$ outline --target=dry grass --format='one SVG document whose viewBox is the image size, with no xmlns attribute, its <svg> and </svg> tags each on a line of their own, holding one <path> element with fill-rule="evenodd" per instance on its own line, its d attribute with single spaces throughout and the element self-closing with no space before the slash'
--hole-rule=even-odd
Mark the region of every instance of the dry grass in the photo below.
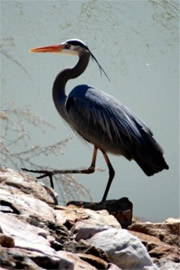
<svg viewBox="0 0 180 270">
<path fill-rule="evenodd" d="M 44 146 L 36 145 L 31 145 L 31 139 L 27 131 L 29 127 L 40 129 L 42 133 L 49 128 L 56 129 L 52 124 L 46 121 L 38 116 L 33 114 L 30 110 L 20 108 L 14 103 L 5 108 L 0 111 L 0 125 L 1 129 L 0 140 L 0 162 L 2 167 L 10 167 L 19 170 L 23 167 L 35 170 L 41 170 L 45 169 L 54 170 L 57 168 L 51 168 L 46 166 L 42 166 L 33 161 L 37 160 L 43 156 L 46 157 L 47 155 L 53 158 L 58 157 L 62 154 L 64 149 L 71 138 L 66 139 L 61 141 Z M 79 199 L 82 197 L 90 197 L 89 191 L 85 189 L 82 185 L 78 183 L 72 175 L 68 174 L 56 175 L 53 178 L 55 186 L 58 190 L 59 196 L 59 200 L 61 203 L 70 200 Z M 46 184 L 48 184 L 49 180 L 45 180 Z"/>
</svg>

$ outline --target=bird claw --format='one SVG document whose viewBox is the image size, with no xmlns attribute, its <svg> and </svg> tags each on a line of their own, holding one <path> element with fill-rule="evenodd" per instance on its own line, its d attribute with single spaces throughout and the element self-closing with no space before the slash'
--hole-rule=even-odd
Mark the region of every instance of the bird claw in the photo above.
<svg viewBox="0 0 180 270">
<path fill-rule="evenodd" d="M 50 177 L 50 175 L 48 174 L 42 174 L 44 175 L 37 176 L 36 179 L 41 179 L 48 176 Z M 51 176 L 52 176 L 52 175 L 51 174 Z"/>
</svg>

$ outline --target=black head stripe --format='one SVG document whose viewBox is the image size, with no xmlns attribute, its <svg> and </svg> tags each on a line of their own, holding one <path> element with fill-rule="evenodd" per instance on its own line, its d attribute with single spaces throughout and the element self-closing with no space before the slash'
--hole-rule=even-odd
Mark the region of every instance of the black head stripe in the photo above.
<svg viewBox="0 0 180 270">
<path fill-rule="evenodd" d="M 70 44 L 74 46 L 79 46 L 85 48 L 85 49 L 90 50 L 88 48 L 85 44 L 85 43 L 82 42 L 82 41 L 74 39 L 70 39 L 72 40 L 68 40 L 66 43 Z"/>
</svg>

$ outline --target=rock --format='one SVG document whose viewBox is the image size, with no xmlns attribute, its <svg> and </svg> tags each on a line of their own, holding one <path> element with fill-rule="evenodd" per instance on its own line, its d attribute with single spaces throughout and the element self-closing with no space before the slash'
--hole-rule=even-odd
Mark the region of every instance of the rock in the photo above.
<svg viewBox="0 0 180 270">
<path fill-rule="evenodd" d="M 105 225 L 95 224 L 91 224 L 91 223 L 87 221 L 84 221 L 80 222 L 76 222 L 78 223 L 74 226 L 74 230 L 76 233 L 76 238 L 75 236 L 76 241 L 78 241 L 82 239 L 86 239 L 85 240 L 90 238 L 97 233 L 112 228 L 112 227 Z"/>
<path fill-rule="evenodd" d="M 3 248 L 0 247 L 0 269 L 17 269 L 36 270 L 40 270 L 45 269 L 40 267 L 35 263 L 27 256 L 24 256 L 22 252 L 15 249 L 11 249 Z"/>
<path fill-rule="evenodd" d="M 99 258 L 109 263 L 110 263 L 109 257 L 107 255 L 103 250 L 98 248 L 93 245 L 92 245 L 85 240 L 84 241 L 83 239 L 78 242 L 73 240 L 68 243 L 67 243 L 63 246 L 63 250 L 78 254 L 89 254 L 94 255 L 94 256 Z"/>
<path fill-rule="evenodd" d="M 63 251 L 58 251 L 57 254 L 61 259 L 65 259 L 63 260 L 61 260 L 59 266 L 60 267 L 59 269 L 79 270 L 83 270 L 81 269 L 88 270 L 94 270 L 98 269 L 88 263 L 80 259 L 78 255 Z"/>
<path fill-rule="evenodd" d="M 108 200 L 104 202 L 100 202 L 96 203 L 92 202 L 80 202 L 74 201 L 68 202 L 67 206 L 68 205 L 75 205 L 82 208 L 86 208 L 94 210 L 103 210 L 105 209 L 118 220 L 119 223 L 121 224 L 122 228 L 127 228 L 132 222 L 133 210 L 133 206 L 132 202 L 130 202 L 128 198 L 124 197 L 118 200 Z"/>
<path fill-rule="evenodd" d="M 156 237 L 149 235 L 143 233 L 137 232 L 130 230 L 130 232 L 134 235 L 138 237 L 145 246 L 147 249 L 149 253 L 152 258 L 159 259 L 164 257 L 172 261 L 178 262 L 180 257 L 180 255 L 178 247 L 170 245 L 167 244 L 163 242 Z"/>
<path fill-rule="evenodd" d="M 160 269 L 161 270 L 179 270 L 180 268 L 180 263 L 176 263 L 171 261 L 169 261 L 165 258 L 161 259 L 160 259 L 158 263 L 158 265 Z"/>
<path fill-rule="evenodd" d="M 110 215 L 109 215 L 108 211 L 104 210 L 96 211 L 90 209 L 80 208 L 76 206 L 70 205 L 68 207 L 64 207 L 64 208 L 56 206 L 55 209 L 57 220 L 58 224 L 59 222 L 61 225 L 63 220 L 63 224 L 67 222 L 71 224 L 72 227 L 75 223 L 77 227 L 79 223 L 86 221 L 89 223 L 94 224 L 100 224 L 110 226 L 117 228 L 121 228 L 121 226 L 114 216 Z M 60 214 L 60 218 L 59 216 Z"/>
<path fill-rule="evenodd" d="M 121 227 L 119 223 L 117 221 L 113 216 L 108 214 L 107 210 L 94 211 L 90 209 L 89 209 L 80 208 L 76 209 L 77 213 L 80 213 L 80 217 L 73 227 L 74 234 L 75 232 L 76 234 L 76 241 L 78 241 L 81 239 L 86 239 L 90 238 L 95 234 L 101 231 L 103 231 L 113 227 L 114 228 L 120 229 Z M 86 214 L 85 217 L 82 213 Z M 76 215 L 79 216 L 79 214 Z"/>
<path fill-rule="evenodd" d="M 139 222 L 132 224 L 128 229 L 142 241 L 146 247 L 149 253 L 152 258 L 157 259 L 165 258 L 169 260 L 177 263 L 180 262 L 180 247 L 179 249 L 180 241 L 180 219 L 173 219 L 171 218 L 161 223 Z"/>
<path fill-rule="evenodd" d="M 13 248 L 15 245 L 13 237 L 9 236 L 5 234 L 0 233 L 0 245 L 3 247 Z"/>
<path fill-rule="evenodd" d="M 45 222 L 46 228 L 49 232 L 50 236 L 50 238 L 48 234 L 47 239 L 49 240 L 51 247 L 55 249 L 56 251 L 61 250 L 69 244 L 72 240 L 71 233 L 65 226 L 56 224 L 57 223 L 48 223 L 50 222 L 46 223 Z"/>
<path fill-rule="evenodd" d="M 78 253 L 78 256 L 83 260 L 89 263 L 98 269 L 107 269 L 109 266 L 107 262 L 102 259 L 90 254 Z"/>
<path fill-rule="evenodd" d="M 153 270 L 157 269 L 155 263 L 159 266 L 161 270 L 172 269 L 176 269 L 179 265 L 179 243 L 178 239 L 179 227 L 179 221 L 173 218 L 169 219 L 162 223 L 137 222 L 131 225 L 129 230 L 122 229 L 119 220 L 124 227 L 130 222 L 132 214 L 132 205 L 126 197 L 119 200 L 91 204 L 84 203 L 83 207 L 87 204 L 88 209 L 75 205 L 61 206 L 56 205 L 56 200 L 55 193 L 49 188 L 47 188 L 35 179 L 9 169 L 0 169 L 0 262 L 1 268 L 8 269 L 26 269 L 33 270 L 37 269 L 41 270 L 46 269 L 90 269 L 120 270 L 136 268 L 146 270 Z"/>
<path fill-rule="evenodd" d="M 109 263 L 108 270 L 123 270 L 116 265 L 111 263 L 110 265 Z"/>
<path fill-rule="evenodd" d="M 55 217 L 56 217 L 53 209 L 46 203 L 45 202 L 35 198 L 31 195 L 23 194 L 15 194 L 17 193 L 12 194 L 11 191 L 5 190 L 0 189 L 0 200 L 7 203 L 11 205 L 12 209 L 16 209 L 16 213 L 15 211 L 13 211 L 14 215 L 15 213 L 20 214 L 24 217 L 24 219 L 29 217 L 30 216 L 36 217 L 37 215 L 39 220 L 50 220 L 55 222 Z"/>
<path fill-rule="evenodd" d="M 128 229 L 146 234 L 156 237 L 165 243 L 171 245 L 175 245 L 180 247 L 180 219 L 168 219 L 164 222 L 160 223 L 142 222 L 138 222 L 131 225 Z"/>
<path fill-rule="evenodd" d="M 127 230 L 123 229 L 120 230 L 113 228 L 106 230 L 95 234 L 92 238 L 88 239 L 88 243 L 89 242 L 99 248 L 103 249 L 108 255 L 112 263 L 116 264 L 119 267 L 123 269 L 142 269 L 146 266 L 151 266 L 155 268 L 153 270 L 158 269 L 153 263 L 147 251 L 143 245 L 139 240 L 138 238 L 130 234 Z"/>
<path fill-rule="evenodd" d="M 68 223 L 70 228 L 78 221 L 76 220 L 81 220 L 89 218 L 88 217 L 88 216 L 85 212 L 80 209 L 76 207 L 64 207 L 56 205 L 54 209 L 56 213 L 56 219 L 58 224 L 63 224 Z"/>
<path fill-rule="evenodd" d="M 5 168 L 1 168 L 0 171 L 0 188 L 4 190 L 7 190 L 12 194 L 20 195 L 18 194 L 28 195 L 32 196 L 32 197 L 53 205 L 57 203 L 57 200 L 56 195 L 53 190 L 42 184 L 36 179 L 31 177 L 26 174 L 17 172 L 11 169 Z"/>
<path fill-rule="evenodd" d="M 35 250 L 39 250 L 46 253 L 50 255 L 54 255 L 55 254 L 54 249 L 51 248 L 48 240 L 40 235 L 40 233 L 48 234 L 49 233 L 40 228 L 33 226 L 22 221 L 13 216 L 9 216 L 8 214 L 2 213 L 0 211 L 0 225 L 2 229 L 3 233 L 4 233 L 10 236 L 13 235 L 13 238 L 15 243 L 15 247 L 26 249 Z"/>
<path fill-rule="evenodd" d="M 39 220 L 50 220 L 55 222 L 55 218 L 56 216 L 54 211 L 47 203 L 53 204 L 54 198 L 48 194 L 46 187 L 45 189 L 42 184 L 38 183 L 36 179 L 32 179 L 28 177 L 9 169 L 2 169 L 0 172 L 0 198 L 1 212 L 8 213 L 17 214 L 17 215 L 21 214 L 24 218 L 31 216 L 36 217 L 37 215 Z"/>
</svg>

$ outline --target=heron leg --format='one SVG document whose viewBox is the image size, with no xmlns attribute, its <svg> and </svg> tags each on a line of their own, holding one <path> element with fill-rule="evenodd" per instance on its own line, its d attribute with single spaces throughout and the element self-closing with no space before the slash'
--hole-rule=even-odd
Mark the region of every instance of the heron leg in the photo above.
<svg viewBox="0 0 180 270">
<path fill-rule="evenodd" d="M 93 154 L 91 163 L 88 169 L 81 169 L 69 170 L 65 170 L 64 173 L 81 174 L 89 174 L 94 173 L 95 170 L 96 160 L 98 148 L 95 145 L 94 147 Z"/>
<path fill-rule="evenodd" d="M 90 167 L 86 170 L 90 172 L 88 173 L 93 173 L 95 171 L 95 167 L 97 154 L 98 149 L 95 145 L 94 148 L 92 160 Z"/>
<path fill-rule="evenodd" d="M 87 169 L 83 169 L 65 170 L 51 170 L 53 171 L 45 170 L 31 170 L 24 168 L 21 169 L 28 172 L 37 173 L 43 174 L 39 176 L 36 178 L 39 179 L 43 178 L 47 176 L 49 177 L 51 182 L 52 182 L 52 176 L 58 174 L 89 174 L 94 172 L 95 171 L 95 167 L 97 154 L 98 149 L 95 145 L 94 148 L 93 155 L 90 167 Z"/>
<path fill-rule="evenodd" d="M 106 152 L 105 152 L 102 150 L 101 150 L 103 154 L 105 160 L 109 170 L 109 177 L 107 185 L 103 196 L 102 201 L 103 202 L 106 200 L 110 187 L 112 183 L 113 177 L 114 179 L 115 172 L 107 155 Z"/>
<path fill-rule="evenodd" d="M 94 173 L 95 169 L 96 160 L 98 148 L 95 145 L 94 147 L 93 154 L 91 163 L 88 169 L 82 169 L 68 170 L 64 170 L 64 172 L 62 173 L 67 174 L 65 173 L 69 174 L 67 173 L 78 174 L 89 174 Z M 58 174 L 58 169 L 57 172 Z"/>
</svg>

